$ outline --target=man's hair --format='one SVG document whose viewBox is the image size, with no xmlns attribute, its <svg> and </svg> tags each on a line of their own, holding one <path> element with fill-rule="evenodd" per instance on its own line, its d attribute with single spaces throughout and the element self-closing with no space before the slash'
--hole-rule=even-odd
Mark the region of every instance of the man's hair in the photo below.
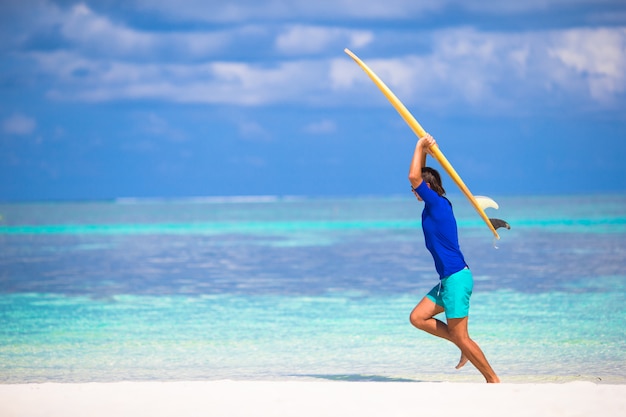
<svg viewBox="0 0 626 417">
<path fill-rule="evenodd" d="M 428 167 L 423 167 L 421 171 L 422 175 L 422 180 L 429 184 L 431 189 L 441 196 L 444 196 L 446 192 L 442 185 L 441 177 L 438 171 L 432 168 Z"/>
</svg>

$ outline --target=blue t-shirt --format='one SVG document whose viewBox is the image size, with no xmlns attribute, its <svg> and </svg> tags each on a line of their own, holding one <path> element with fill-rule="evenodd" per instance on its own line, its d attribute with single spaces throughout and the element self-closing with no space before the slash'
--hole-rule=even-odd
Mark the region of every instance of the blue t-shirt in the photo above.
<svg viewBox="0 0 626 417">
<path fill-rule="evenodd" d="M 440 196 L 434 191 L 430 189 L 425 181 L 422 182 L 415 190 L 422 199 L 425 204 L 422 214 L 422 226 L 424 234 L 426 247 L 430 252 L 434 259 L 436 269 L 441 279 L 449 276 L 463 269 L 467 266 L 459 246 L 457 226 L 451 204 L 447 198 Z"/>
</svg>

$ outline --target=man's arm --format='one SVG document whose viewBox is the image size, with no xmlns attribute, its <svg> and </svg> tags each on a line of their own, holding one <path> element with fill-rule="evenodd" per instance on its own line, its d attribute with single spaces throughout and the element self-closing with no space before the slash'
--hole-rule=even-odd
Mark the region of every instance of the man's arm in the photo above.
<svg viewBox="0 0 626 417">
<path fill-rule="evenodd" d="M 421 184 L 422 180 L 421 170 L 425 165 L 428 149 L 436 143 L 430 134 L 427 134 L 419 139 L 416 145 L 411 163 L 408 177 L 412 187 L 415 189 Z"/>
</svg>

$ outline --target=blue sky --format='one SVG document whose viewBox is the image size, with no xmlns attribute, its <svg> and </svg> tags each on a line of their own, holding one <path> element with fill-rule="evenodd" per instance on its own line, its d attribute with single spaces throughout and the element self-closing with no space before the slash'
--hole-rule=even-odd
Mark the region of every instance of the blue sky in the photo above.
<svg viewBox="0 0 626 417">
<path fill-rule="evenodd" d="M 0 201 L 262 195 L 302 195 L 319 196 L 394 195 L 409 192 L 407 171 L 416 138 L 370 80 L 342 50 L 347 46 L 376 71 L 432 135 L 473 192 L 486 195 L 552 194 L 626 192 L 626 2 L 607 0 L 422 0 L 245 1 L 155 0 L 114 0 L 82 1 L 26 0 L 0 3 Z"/>
</svg>

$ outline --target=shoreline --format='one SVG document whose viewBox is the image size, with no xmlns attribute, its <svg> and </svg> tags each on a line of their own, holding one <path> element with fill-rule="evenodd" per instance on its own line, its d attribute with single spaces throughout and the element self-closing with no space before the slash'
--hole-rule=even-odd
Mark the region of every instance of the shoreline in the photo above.
<svg viewBox="0 0 626 417">
<path fill-rule="evenodd" d="M 454 382 L 273 381 L 248 381 L 216 380 L 216 381 L 73 383 L 0 384 L 0 413 L 3 417 L 40 416 L 85 416 L 96 417 L 148 415 L 152 417 L 179 415 L 190 416 L 218 415 L 223 416 L 340 416 L 357 415 L 361 417 L 391 415 L 396 416 L 413 416 L 428 412 L 436 415 L 493 416 L 520 416 L 539 415 L 545 417 L 600 415 L 606 417 L 626 415 L 626 386 L 582 381 L 559 383 L 507 383 L 497 384 Z"/>
</svg>

